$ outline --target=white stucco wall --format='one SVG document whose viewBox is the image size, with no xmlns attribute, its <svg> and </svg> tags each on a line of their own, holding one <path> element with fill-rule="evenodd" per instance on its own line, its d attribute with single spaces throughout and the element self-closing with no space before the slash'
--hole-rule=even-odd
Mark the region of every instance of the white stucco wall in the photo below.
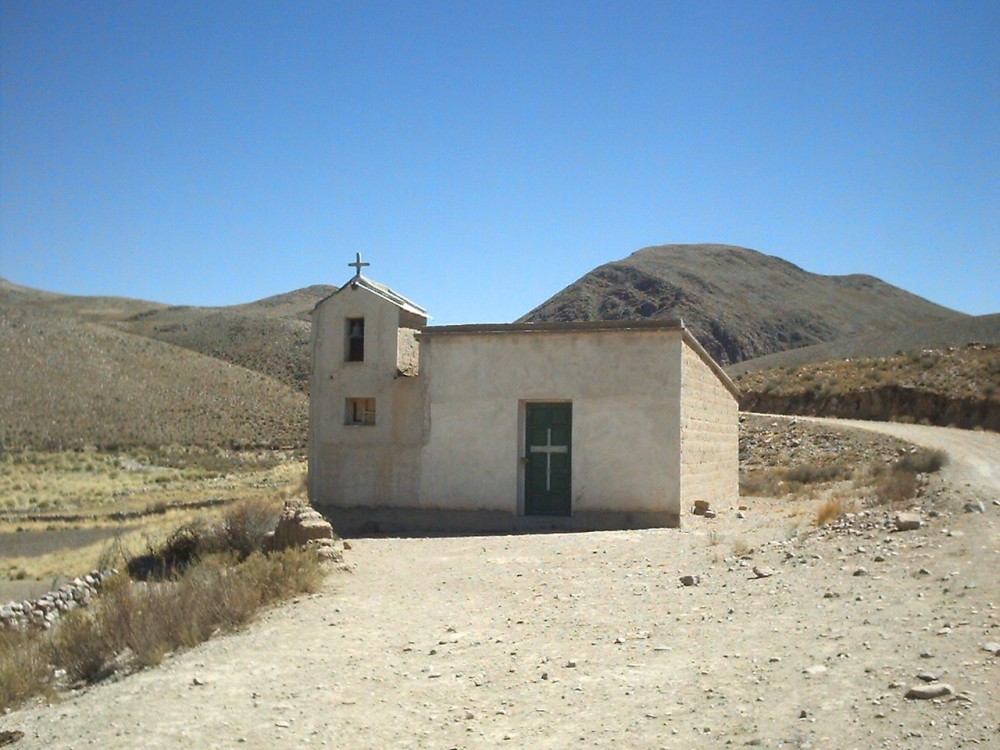
<svg viewBox="0 0 1000 750">
<path fill-rule="evenodd" d="M 704 500 L 715 506 L 731 503 L 738 498 L 738 400 L 696 351 L 685 345 L 682 357 L 681 443 L 680 474 L 681 491 L 685 510 L 689 509 L 696 500 Z"/>
<path fill-rule="evenodd" d="M 679 512 L 680 330 L 656 330 L 519 332 L 431 335 L 422 339 L 421 367 L 428 374 L 429 432 L 423 455 L 419 497 L 420 507 L 446 510 L 477 509 L 518 513 L 522 502 L 523 413 L 525 401 L 572 402 L 572 512 Z"/>
<path fill-rule="evenodd" d="M 397 498 L 416 497 L 419 485 L 420 449 L 424 432 L 423 381 L 417 377 L 399 377 L 400 358 L 416 367 L 413 335 L 400 335 L 401 308 L 367 291 L 347 286 L 320 304 L 313 312 L 313 365 L 311 383 L 309 472 L 310 496 L 315 504 L 348 507 L 373 504 L 392 504 Z M 346 319 L 365 318 L 365 349 L 363 362 L 345 362 Z M 376 418 L 374 426 L 344 424 L 346 398 L 376 398 Z"/>
</svg>

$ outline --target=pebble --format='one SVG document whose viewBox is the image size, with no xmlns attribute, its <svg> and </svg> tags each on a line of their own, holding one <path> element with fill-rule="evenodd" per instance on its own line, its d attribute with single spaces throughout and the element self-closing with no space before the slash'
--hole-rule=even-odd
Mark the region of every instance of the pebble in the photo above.
<svg viewBox="0 0 1000 750">
<path fill-rule="evenodd" d="M 700 582 L 700 576 L 694 575 L 682 575 L 680 579 L 681 584 L 686 587 L 698 585 Z"/>
<path fill-rule="evenodd" d="M 971 501 L 964 504 L 963 509 L 966 513 L 985 513 L 985 508 L 984 504 L 980 501 L 976 500 L 977 501 Z"/>
<path fill-rule="evenodd" d="M 760 567 L 754 566 L 752 570 L 756 578 L 764 578 L 772 576 L 776 573 L 772 568 L 768 567 Z"/>
<path fill-rule="evenodd" d="M 988 642 L 982 645 L 982 649 L 991 653 L 996 656 L 1000 656 L 1000 642 Z"/>
<path fill-rule="evenodd" d="M 819 664 L 805 668 L 804 673 L 813 676 L 819 675 L 827 672 L 828 671 L 826 666 Z"/>
</svg>

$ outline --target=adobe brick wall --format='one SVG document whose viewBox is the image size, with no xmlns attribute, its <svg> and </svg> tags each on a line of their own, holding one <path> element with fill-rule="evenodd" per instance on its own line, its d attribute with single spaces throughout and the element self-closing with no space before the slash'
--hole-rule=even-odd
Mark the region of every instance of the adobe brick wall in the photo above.
<svg viewBox="0 0 1000 750">
<path fill-rule="evenodd" d="M 680 490 L 683 515 L 698 500 L 708 501 L 714 508 L 738 500 L 738 403 L 736 398 L 723 384 L 712 370 L 690 346 L 684 345 L 682 355 L 682 376 L 680 462 Z"/>
</svg>

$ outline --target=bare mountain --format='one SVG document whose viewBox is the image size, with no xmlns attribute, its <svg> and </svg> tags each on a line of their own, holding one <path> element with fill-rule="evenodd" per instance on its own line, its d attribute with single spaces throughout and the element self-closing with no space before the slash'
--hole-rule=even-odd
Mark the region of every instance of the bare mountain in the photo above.
<svg viewBox="0 0 1000 750">
<path fill-rule="evenodd" d="M 31 306 L 0 305 L 0 449 L 65 449 L 89 446 L 105 449 L 175 445 L 236 448 L 303 447 L 306 438 L 307 396 L 259 373 L 171 345 L 95 323 Z"/>
<path fill-rule="evenodd" d="M 0 280 L 0 449 L 156 446 L 171 444 L 226 447 L 304 447 L 308 402 L 305 395 L 310 359 L 309 310 L 335 287 L 315 286 L 231 307 L 180 307 L 124 298 L 65 295 L 37 290 Z"/>
<path fill-rule="evenodd" d="M 315 285 L 244 304 L 217 307 L 177 306 L 119 297 L 65 295 L 28 288 L 0 279 L 0 304 L 21 310 L 71 320 L 102 323 L 122 331 L 175 345 L 262 373 L 304 392 L 307 388 L 310 363 L 310 332 L 309 313 L 318 301 L 335 291 L 335 286 Z"/>
<path fill-rule="evenodd" d="M 964 320 L 968 316 L 933 303 L 868 275 L 829 276 L 811 273 L 781 259 L 749 249 L 723 245 L 704 244 L 698 245 L 668 245 L 644 248 L 625 258 L 598 267 L 522 317 L 520 322 L 681 317 L 698 340 L 720 364 L 729 364 L 780 351 L 907 326 Z"/>
<path fill-rule="evenodd" d="M 303 392 L 307 390 L 311 358 L 309 313 L 317 302 L 335 291 L 337 287 L 316 285 L 250 303 L 224 307 L 171 307 L 148 310 L 129 317 L 119 323 L 123 330 L 176 345 L 263 373 Z"/>
</svg>

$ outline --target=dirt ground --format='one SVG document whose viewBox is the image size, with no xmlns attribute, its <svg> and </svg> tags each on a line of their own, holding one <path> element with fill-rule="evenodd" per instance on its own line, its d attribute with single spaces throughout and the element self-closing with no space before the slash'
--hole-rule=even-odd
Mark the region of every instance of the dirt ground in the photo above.
<svg viewBox="0 0 1000 750">
<path fill-rule="evenodd" d="M 787 500 L 745 499 L 747 511 L 723 507 L 715 520 L 685 515 L 684 529 L 510 536 L 356 540 L 346 555 L 354 571 L 334 573 L 321 593 L 268 613 L 244 633 L 220 638 L 167 660 L 163 666 L 0 718 L 0 729 L 24 731 L 17 748 L 329 747 L 378 748 L 705 748 L 754 746 L 768 748 L 917 748 L 1000 747 L 1000 657 L 982 648 L 1000 637 L 1000 434 L 886 424 L 877 428 L 950 452 L 953 461 L 929 486 L 920 508 L 927 525 L 915 531 L 894 532 L 888 513 L 871 511 L 833 529 L 805 532 L 790 517 Z M 933 701 L 904 698 L 923 675 L 950 685 L 955 693 Z M 982 501 L 985 513 L 964 512 L 969 500 Z M 699 576 L 699 585 L 682 586 L 683 575 Z M 774 575 L 757 578 L 752 568 L 772 568 Z"/>
</svg>

